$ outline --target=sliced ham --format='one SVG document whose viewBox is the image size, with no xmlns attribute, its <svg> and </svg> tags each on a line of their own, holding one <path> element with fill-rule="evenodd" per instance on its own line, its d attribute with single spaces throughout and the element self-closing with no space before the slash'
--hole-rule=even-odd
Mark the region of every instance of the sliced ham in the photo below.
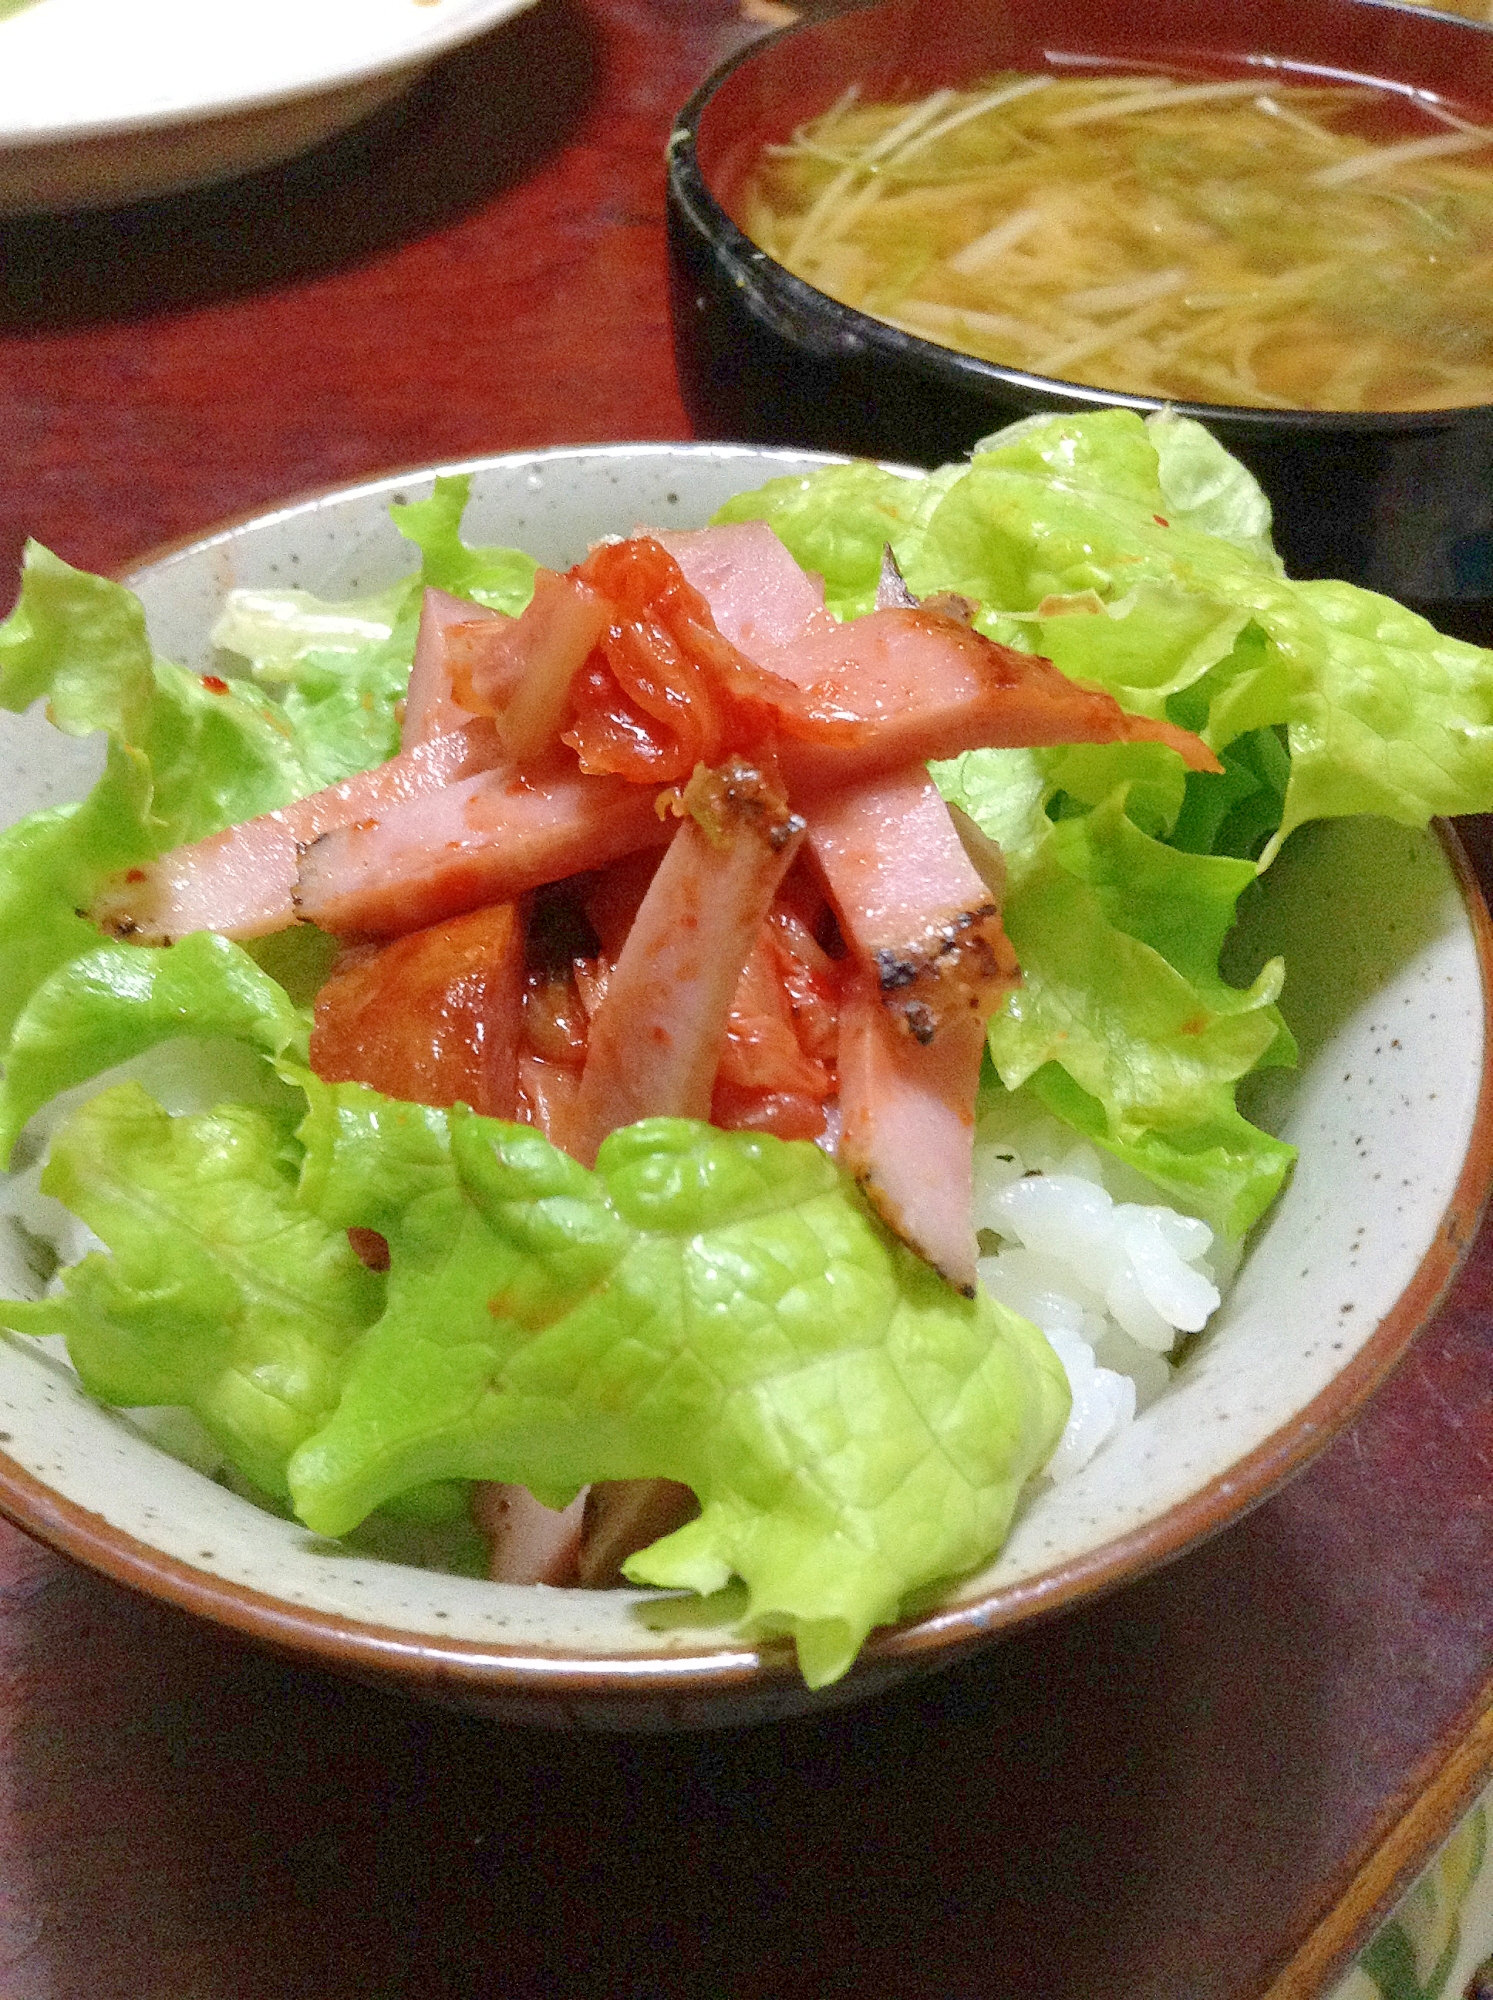
<svg viewBox="0 0 1493 2000">
<path fill-rule="evenodd" d="M 1156 741 L 1177 750 L 1191 769 L 1217 770 L 1217 760 L 1197 736 L 1168 722 L 1129 715 L 1107 693 L 1072 682 L 1047 660 L 997 645 L 954 617 L 927 607 L 883 609 L 806 641 L 773 662 L 778 672 L 799 684 L 799 699 L 778 705 L 782 769 L 793 795 L 829 790 L 977 747 L 1030 747 L 1062 743 Z M 834 731 L 817 728 L 813 716 L 835 717 Z"/>
<path fill-rule="evenodd" d="M 974 1290 L 976 1246 L 970 1217 L 974 1112 L 988 1016 L 1020 977 L 992 887 L 970 860 L 951 815 L 924 770 L 918 767 L 830 797 L 814 809 L 809 837 L 860 971 L 847 984 L 839 1024 L 840 1158 L 887 1224 L 963 1291 Z"/>
<path fill-rule="evenodd" d="M 972 1296 L 976 1285 L 976 1242 L 971 1220 L 974 1104 L 985 1039 L 984 1022 L 971 1012 L 953 1019 L 926 1045 L 903 1032 L 881 1004 L 874 981 L 865 976 L 848 987 L 841 1006 L 839 1067 L 841 1125 L 839 1158 L 888 1227 L 966 1295 Z"/>
<path fill-rule="evenodd" d="M 300 916 L 334 933 L 399 934 L 489 902 L 509 900 L 548 883 L 668 840 L 670 828 L 659 819 L 651 790 L 621 780 L 586 778 L 572 766 L 522 778 L 505 769 L 479 774 L 320 838 L 303 853 L 295 899 Z"/>
<path fill-rule="evenodd" d="M 108 929 L 158 942 L 204 926 L 249 938 L 305 918 L 351 942 L 318 1002 L 311 1058 L 325 1077 L 355 1077 L 402 1097 L 527 1119 L 588 1165 L 608 1132 L 647 1116 L 682 1116 L 812 1138 L 837 1130 L 839 1154 L 886 1223 L 964 1291 L 975 1284 L 969 1172 L 985 1019 L 1020 975 L 999 920 L 999 867 L 970 856 L 923 765 L 976 747 L 1140 740 L 1168 743 L 1194 768 L 1218 768 L 1206 745 L 1169 723 L 1126 715 L 1108 695 L 974 632 L 965 601 L 896 602 L 843 626 L 768 528 L 758 524 L 600 546 L 566 576 L 541 571 L 530 610 L 510 620 L 437 592 L 426 592 L 400 755 L 377 770 L 128 874 L 95 912 Z M 568 1581 L 583 1554 L 575 1508 L 555 1517 L 517 1487 L 486 1489 L 500 1574 Z M 694 1503 L 656 1482 L 624 1482 L 590 1509 L 598 1575 L 660 1531 L 650 1507 Z M 585 937 L 526 953 L 519 899 L 559 882 L 549 901 L 572 911 Z M 774 906 L 809 820 L 813 856 Z M 676 816 L 659 813 L 661 782 Z"/>
<path fill-rule="evenodd" d="M 719 631 L 748 657 L 759 661 L 776 651 L 836 628 L 836 621 L 825 608 L 823 579 L 801 567 L 767 523 L 753 520 L 689 531 L 655 533 L 654 538 L 677 562 L 687 582 L 705 599 Z"/>
<path fill-rule="evenodd" d="M 476 721 L 395 756 L 385 763 L 285 807 L 173 851 L 113 879 L 90 913 L 105 932 L 151 944 L 166 944 L 193 931 L 210 929 L 241 940 L 283 930 L 297 920 L 294 898 L 301 847 L 334 829 L 374 817 L 436 793 L 471 773 L 489 770 L 499 759 L 497 740 L 490 722 Z"/>
<path fill-rule="evenodd" d="M 577 1581 L 585 1588 L 609 1588 L 623 1581 L 622 1566 L 628 1557 L 696 1517 L 701 1509 L 691 1488 L 666 1478 L 595 1482 L 587 1491 L 584 1514 L 584 1530 L 577 1562 Z"/>
<path fill-rule="evenodd" d="M 666 1478 L 595 1482 L 563 1510 L 550 1510 L 520 1485 L 482 1481 L 473 1486 L 472 1518 L 488 1540 L 490 1579 L 510 1583 L 607 1589 L 620 1583 L 625 1559 L 698 1515 L 699 1503 L 689 1488 Z"/>
<path fill-rule="evenodd" d="M 516 1108 L 518 1036 L 524 965 L 524 921 L 518 906 L 507 903 L 482 909 L 374 948 L 363 947 L 347 955 L 317 995 L 310 1046 L 311 1067 L 326 1081 L 358 1080 L 399 1099 L 441 1107 L 463 1102 L 484 1115 L 511 1118 Z"/>
<path fill-rule="evenodd" d="M 422 595 L 420 619 L 403 714 L 401 748 L 407 751 L 470 722 L 476 711 L 456 701 L 452 682 L 451 637 L 457 627 L 479 629 L 508 623 L 501 614 L 429 586 Z"/>
<path fill-rule="evenodd" d="M 807 840 L 832 896 L 844 935 L 863 964 L 874 973 L 883 1004 L 916 1040 L 929 1042 L 950 1017 L 973 1013 L 983 1022 L 1020 978 L 1015 955 L 1003 931 L 997 900 L 970 860 L 947 807 L 924 768 L 919 766 L 833 794 L 814 805 Z"/>
<path fill-rule="evenodd" d="M 604 640 L 605 670 L 593 660 L 577 683 L 577 713 L 565 735 L 586 769 L 653 778 L 680 777 L 700 761 L 716 764 L 728 753 L 756 754 L 765 736 L 779 738 L 781 770 L 794 798 L 974 748 L 1031 746 L 1068 742 L 1159 741 L 1177 750 L 1193 768 L 1218 769 L 1217 760 L 1195 735 L 1165 721 L 1128 715 L 1108 693 L 1072 682 L 1047 660 L 988 641 L 967 622 L 973 608 L 963 601 L 884 609 L 841 625 L 823 613 L 802 623 L 788 642 L 778 643 L 765 623 L 750 655 L 722 632 L 707 601 L 655 537 L 593 550 L 585 573 L 618 607 L 621 620 Z"/>
<path fill-rule="evenodd" d="M 806 702 L 780 701 L 778 723 L 786 736 L 783 770 L 792 783 L 831 784 L 976 747 L 1027 747 L 1058 742 L 1157 740 L 1177 749 L 1193 768 L 1217 769 L 1216 761 L 1195 736 L 1168 723 L 1129 716 L 1104 692 L 1075 684 L 1044 659 L 992 643 L 969 627 L 976 606 L 966 599 L 941 595 L 918 606 L 887 548 L 875 613 L 842 625 L 824 609 L 822 580 L 803 571 L 766 523 L 752 522 L 653 537 L 678 562 L 687 582 L 703 599 L 715 630 L 751 662 L 799 688 Z M 742 697 L 763 697 L 763 683 L 736 673 Z M 729 682 L 733 663 L 716 654 L 717 669 Z M 676 617 L 670 628 L 678 639 L 684 630 Z"/>
<path fill-rule="evenodd" d="M 577 1112 L 576 1155 L 590 1165 L 602 1140 L 614 1129 L 654 1115 L 709 1119 L 712 1087 L 723 1051 L 731 1005 L 744 968 L 803 829 L 764 774 L 738 761 L 692 782 L 686 801 L 700 816 L 683 819 L 637 911 L 592 1023 Z"/>
<path fill-rule="evenodd" d="M 521 1584 L 572 1585 L 577 1582 L 577 1565 L 583 1538 L 587 1495 L 585 1489 L 563 1510 L 548 1509 L 522 1486 L 485 1480 L 474 1485 L 471 1504 L 472 1519 L 488 1541 L 490 1578 L 494 1581 Z"/>
</svg>

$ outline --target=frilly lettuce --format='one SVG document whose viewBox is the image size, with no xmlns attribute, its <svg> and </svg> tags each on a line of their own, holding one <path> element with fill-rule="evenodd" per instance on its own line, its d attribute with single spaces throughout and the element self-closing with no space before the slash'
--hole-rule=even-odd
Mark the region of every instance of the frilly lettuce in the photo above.
<svg viewBox="0 0 1493 2000">
<path fill-rule="evenodd" d="M 265 1493 L 287 1497 L 313 1530 L 343 1536 L 385 1502 L 457 1477 L 517 1480 L 557 1505 L 589 1479 L 662 1476 L 688 1483 L 702 1504 L 698 1518 L 630 1560 L 634 1582 L 712 1593 L 737 1576 L 746 1586 L 748 1631 L 791 1634 L 811 1686 L 843 1674 L 872 1626 L 894 1619 L 907 1597 L 974 1568 L 1000 1545 L 1023 1483 L 1049 1456 L 1068 1414 L 1067 1378 L 1043 1338 L 988 1297 L 966 1301 L 874 1222 L 850 1183 L 816 1147 L 664 1119 L 613 1134 L 590 1173 L 526 1126 L 397 1103 L 359 1085 L 326 1086 L 299 1072 L 312 1106 L 296 1140 L 274 1114 L 242 1106 L 171 1120 L 133 1085 L 100 1093 L 63 1128 L 42 1181 L 109 1245 L 71 1270 L 58 1296 L 0 1307 L 0 1321 L 27 1332 L 64 1332 L 82 1380 L 105 1401 L 187 1405 Z M 390 1246 L 387 1280 L 366 1272 L 348 1250 L 348 1226 L 378 1229 Z"/>
<path fill-rule="evenodd" d="M 1010 873 L 1004 914 L 1025 978 L 990 1028 L 996 1070 L 1230 1234 L 1242 1234 L 1267 1208 L 1290 1166 L 1290 1151 L 1248 1125 L 1233 1105 L 1236 1082 L 1258 1064 L 1291 1060 L 1291 1044 L 1275 1006 L 1282 970 L 1268 966 L 1241 992 L 1217 976 L 1218 951 L 1238 900 L 1294 828 L 1309 818 L 1373 811 L 1409 825 L 1493 803 L 1493 653 L 1444 636 L 1404 608 L 1346 584 L 1288 582 L 1269 542 L 1269 506 L 1254 480 L 1201 426 L 1176 416 L 1105 412 L 1029 418 L 977 447 L 968 468 L 916 482 L 865 464 L 778 482 L 728 503 L 724 518 L 769 520 L 801 562 L 825 570 L 832 609 L 860 611 L 874 591 L 880 530 L 914 593 L 954 590 L 977 601 L 980 630 L 1110 691 L 1128 709 L 1192 726 L 1222 755 L 1223 774 L 1185 774 L 1173 753 L 1151 746 L 1089 746 L 1031 752 L 974 752 L 934 770 L 942 789 L 1002 845 Z"/>
<path fill-rule="evenodd" d="M 102 1400 L 126 1406 L 169 1405 L 190 1408 L 242 1472 L 267 1495 L 289 1498 L 284 1469 L 291 1453 L 335 1407 L 346 1349 L 379 1312 L 382 1286 L 352 1253 L 345 1231 L 332 1228 L 297 1199 L 298 1154 L 289 1125 L 263 1110 L 231 1103 L 200 1117 L 169 1118 L 137 1084 L 102 1091 L 73 1115 L 53 1141 L 42 1186 L 89 1224 L 111 1253 L 93 1252 L 66 1273 L 62 1290 L 38 1301 L 0 1304 L 0 1322 L 20 1332 L 64 1334 L 81 1380 Z"/>
<path fill-rule="evenodd" d="M 167 949 L 97 941 L 54 971 L 36 987 L 16 1020 L 0 1084 L 0 1155 L 7 1154 L 29 1118 L 49 1100 L 190 1027 L 194 1035 L 224 1037 L 270 1056 L 305 1052 L 309 1024 L 279 982 L 269 976 L 241 947 L 214 933 L 198 931 Z"/>
<path fill-rule="evenodd" d="M 913 591 L 955 590 L 980 602 L 980 628 L 1110 690 L 1130 710 L 1185 722 L 1220 752 L 1245 732 L 1282 729 L 1292 756 L 1281 816 L 1260 857 L 1266 864 L 1292 830 L 1309 819 L 1367 812 L 1418 827 L 1432 815 L 1484 810 L 1493 794 L 1493 652 L 1440 634 L 1426 620 L 1380 596 L 1343 583 L 1287 581 L 1265 535 L 1269 509 L 1250 475 L 1192 420 L 1115 410 L 1031 419 L 988 441 L 958 476 L 947 469 L 920 483 L 865 465 L 775 483 L 728 503 L 724 517 L 768 519 L 802 562 L 827 571 L 833 608 L 862 608 L 872 578 L 872 541 L 879 522 Z M 1195 775 L 1188 787 L 1220 782 Z"/>
<path fill-rule="evenodd" d="M 398 748 L 397 703 L 407 687 L 422 587 L 427 581 L 517 611 L 531 594 L 535 562 L 516 550 L 467 548 L 458 532 L 469 481 L 439 478 L 431 497 L 392 510 L 422 559 L 418 574 L 360 607 L 327 607 L 299 592 L 257 593 L 231 604 L 217 635 L 241 655 L 239 668 L 204 677 L 154 655 L 138 598 L 116 582 L 73 569 L 36 543 L 26 550 L 20 599 L 0 628 L 0 706 L 18 713 L 43 700 L 55 725 L 75 737 L 102 731 L 108 746 L 104 775 L 84 802 L 39 813 L 0 834 L 0 1042 L 7 1070 L 0 1098 L 0 1159 L 44 1097 L 101 1070 L 163 1036 L 240 1034 L 254 1046 L 279 1053 L 305 1037 L 286 1000 L 239 949 L 198 937 L 163 951 L 101 946 L 98 931 L 83 915 L 106 876 L 343 779 L 388 757 Z"/>
</svg>

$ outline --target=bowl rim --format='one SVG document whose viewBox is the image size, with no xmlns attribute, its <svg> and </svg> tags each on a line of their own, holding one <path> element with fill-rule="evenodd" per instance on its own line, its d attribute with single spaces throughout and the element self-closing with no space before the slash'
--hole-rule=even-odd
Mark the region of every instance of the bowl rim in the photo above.
<svg viewBox="0 0 1493 2000">
<path fill-rule="evenodd" d="M 280 83 L 249 89 L 226 86 L 191 103 L 75 120 L 63 118 L 42 126 L 0 126 L 0 151 L 22 154 L 30 149 L 160 132 L 230 121 L 358 86 L 380 78 L 410 75 L 457 47 L 535 5 L 537 0 L 471 0 L 464 9 L 423 23 L 412 17 L 406 46 L 366 56 L 350 51 L 334 64 L 308 70 L 303 66 Z"/>
<path fill-rule="evenodd" d="M 1119 408 L 1149 414 L 1163 409 L 1206 423 L 1226 422 L 1233 434 L 1332 430 L 1358 437 L 1436 433 L 1480 421 L 1493 428 L 1493 401 L 1428 410 L 1349 411 L 1286 409 L 1181 400 L 1069 381 L 994 362 L 914 335 L 840 301 L 792 273 L 744 233 L 712 191 L 698 157 L 699 122 L 728 79 L 770 50 L 847 14 L 874 11 L 888 0 L 837 0 L 806 17 L 760 37 L 732 53 L 707 76 L 676 115 L 666 146 L 668 207 L 672 215 L 727 260 L 748 291 L 770 295 L 804 317 L 818 318 L 829 340 L 846 353 L 864 349 L 872 359 L 906 366 L 935 386 L 968 391 L 998 385 L 1077 410 Z M 1480 36 L 1493 36 L 1493 23 L 1415 4 L 1415 16 Z M 1398 15 L 1405 13 L 1405 0 L 1324 0 L 1332 8 Z"/>
<path fill-rule="evenodd" d="M 572 1646 L 496 1644 L 395 1627 L 284 1599 L 173 1557 L 50 1487 L 0 1449 L 0 1515 L 38 1540 L 110 1579 L 290 1657 L 356 1676 L 390 1676 L 408 1691 L 486 1704 L 526 1720 L 553 1721 L 565 1701 L 625 1700 L 638 1723 L 703 1698 L 785 1693 L 801 1708 L 802 1683 L 789 1642 L 718 1644 L 692 1651 L 664 1643 L 624 1655 L 589 1655 Z M 1044 1571 L 873 1631 L 847 1675 L 818 1699 L 839 1703 L 869 1691 L 888 1671 L 950 1665 L 1003 1632 L 1127 1585 L 1209 1538 L 1264 1501 L 1337 1436 L 1398 1364 L 1445 1294 L 1469 1251 L 1493 1192 L 1493 922 L 1475 871 L 1452 823 L 1430 822 L 1443 848 L 1470 928 L 1481 988 L 1482 1063 L 1468 1144 L 1446 1209 L 1414 1272 L 1364 1345 L 1310 1400 L 1236 1462 L 1160 1514 Z M 125 582 L 160 563 L 211 549 L 238 530 L 441 473 L 527 467 L 566 458 L 689 455 L 848 462 L 845 454 L 698 441 L 542 448 L 398 470 L 309 490 L 274 507 L 246 511 L 203 533 L 158 546 L 115 572 Z"/>
</svg>

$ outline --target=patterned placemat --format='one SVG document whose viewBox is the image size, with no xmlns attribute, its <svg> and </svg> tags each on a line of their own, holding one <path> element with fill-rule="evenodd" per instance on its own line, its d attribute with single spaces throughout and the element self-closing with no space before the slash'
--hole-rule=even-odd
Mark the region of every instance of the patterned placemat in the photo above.
<svg viewBox="0 0 1493 2000">
<path fill-rule="evenodd" d="M 1361 1953 L 1351 1971 L 1326 2000 L 1493 2000 L 1493 1823 L 1493 1787 L 1489 1786 L 1391 1917 Z"/>
</svg>

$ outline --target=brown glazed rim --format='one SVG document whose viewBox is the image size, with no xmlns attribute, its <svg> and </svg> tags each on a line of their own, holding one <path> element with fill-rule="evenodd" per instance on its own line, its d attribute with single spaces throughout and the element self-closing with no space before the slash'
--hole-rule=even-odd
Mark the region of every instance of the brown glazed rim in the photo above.
<svg viewBox="0 0 1493 2000">
<path fill-rule="evenodd" d="M 649 1716 L 712 1694 L 762 1693 L 791 1688 L 799 1679 L 790 1647 L 719 1646 L 692 1653 L 676 1644 L 625 1656 L 597 1656 L 542 1646 L 500 1646 L 403 1630 L 291 1603 L 172 1558 L 56 1492 L 0 1451 L 0 1513 L 21 1529 L 104 1576 L 302 1661 L 424 1693 L 490 1703 L 515 1716 L 529 1708 L 535 1721 L 554 1720 L 572 1703 L 624 1703 L 646 1727 Z M 1031 1578 L 872 1634 L 850 1674 L 826 1698 L 840 1702 L 885 1681 L 888 1669 L 928 1668 L 954 1661 L 1016 1626 L 1131 1582 L 1230 1524 L 1268 1497 L 1333 1439 L 1389 1374 L 1433 1313 L 1472 1244 L 1493 1184 L 1493 926 L 1469 859 L 1450 824 L 1435 822 L 1473 931 L 1483 994 L 1484 1043 L 1482 1071 L 1471 1137 L 1450 1203 L 1412 1278 L 1363 1348 L 1313 1400 L 1231 1468 L 1150 1522 Z M 220 538 L 223 528 L 176 542 L 128 565 L 127 576 L 177 551 Z M 1467 1786 L 1447 1777 L 1445 1811 L 1448 1827 Z M 1362 1887 L 1377 1908 L 1394 1887 L 1379 1889 L 1371 1866 Z M 1271 2000 L 1290 2000 L 1308 1989 L 1287 1983 Z M 352 490 L 381 484 L 376 474 Z M 520 461 L 540 454 L 500 454 Z"/>
</svg>

